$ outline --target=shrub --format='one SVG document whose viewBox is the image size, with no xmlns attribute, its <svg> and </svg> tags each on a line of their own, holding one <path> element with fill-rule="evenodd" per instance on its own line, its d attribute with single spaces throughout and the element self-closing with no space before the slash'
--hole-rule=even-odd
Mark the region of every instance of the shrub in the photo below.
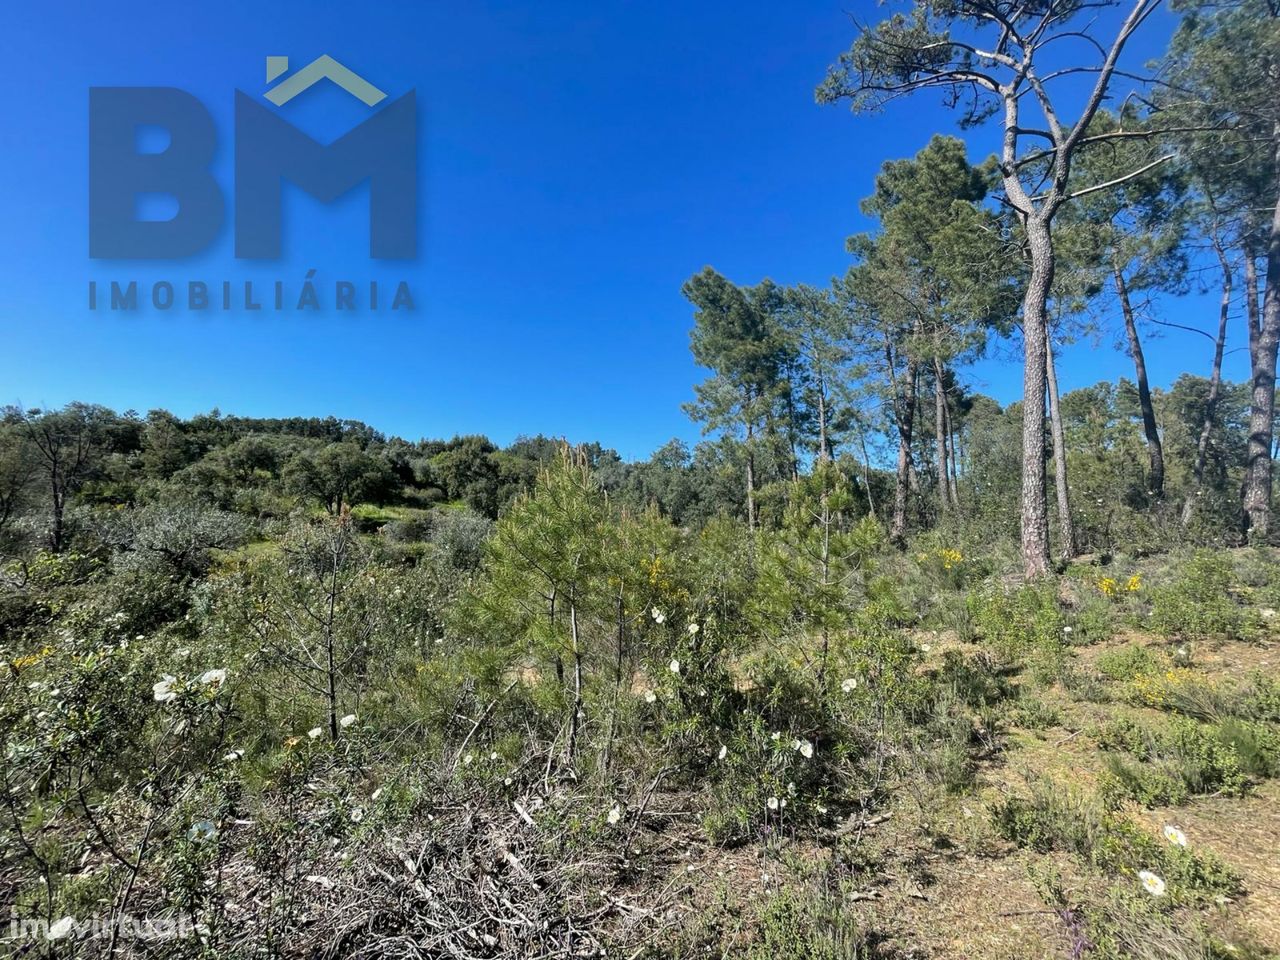
<svg viewBox="0 0 1280 960">
<path fill-rule="evenodd" d="M 1101 787 L 1103 801 L 1114 808 L 1123 800 L 1133 800 L 1146 806 L 1180 805 L 1193 796 L 1214 793 L 1240 794 L 1247 788 L 1249 775 L 1236 744 L 1249 748 L 1251 766 L 1264 769 L 1268 767 L 1268 747 L 1254 732 L 1236 723 L 1228 729 L 1205 726 L 1187 718 L 1177 718 L 1166 731 L 1147 729 L 1132 721 L 1115 723 L 1098 738 L 1103 747 L 1131 754 L 1134 761 L 1116 752 L 1109 756 Z"/>
<path fill-rule="evenodd" d="M 1187 562 L 1176 581 L 1152 591 L 1150 626 L 1162 635 L 1182 639 L 1242 639 L 1252 634 L 1256 628 L 1256 619 L 1238 603 L 1232 592 L 1235 582 L 1234 572 L 1227 557 L 1215 552 L 1199 551 Z"/>
<path fill-rule="evenodd" d="M 1038 681 L 1049 682 L 1059 677 L 1065 664 L 1065 619 L 1052 585 L 1028 585 L 1012 591 L 991 588 L 968 596 L 967 601 L 970 617 L 983 643 L 1003 662 L 1009 664 L 1025 661 Z"/>
<path fill-rule="evenodd" d="M 1149 648 L 1132 644 L 1106 651 L 1098 656 L 1096 663 L 1098 671 L 1106 678 L 1116 681 L 1129 681 L 1140 675 L 1155 673 L 1159 668 L 1159 661 Z"/>
<path fill-rule="evenodd" d="M 851 915 L 838 900 L 828 895 L 803 895 L 789 890 L 776 895 L 765 904 L 758 915 L 758 941 L 741 954 L 749 960 L 861 960 L 872 956 L 871 943 Z"/>
<path fill-rule="evenodd" d="M 1166 881 L 1171 902 L 1178 903 L 1237 893 L 1241 880 L 1213 855 L 1197 853 L 1155 837 L 1116 814 L 1108 812 L 1079 793 L 1042 779 L 1033 783 L 1029 796 L 1011 796 L 992 805 L 989 809 L 998 834 L 1016 844 L 1042 852 L 1063 850 L 1106 872 L 1130 878 L 1135 885 L 1138 870 L 1151 870 Z"/>
</svg>

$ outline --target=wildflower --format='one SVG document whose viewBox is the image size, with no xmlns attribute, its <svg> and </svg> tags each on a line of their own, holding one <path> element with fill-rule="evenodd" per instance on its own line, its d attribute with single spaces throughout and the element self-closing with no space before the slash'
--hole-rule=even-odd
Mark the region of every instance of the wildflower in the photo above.
<svg viewBox="0 0 1280 960">
<path fill-rule="evenodd" d="M 679 659 L 671 659 L 668 669 L 674 674 L 680 674 L 681 670 L 681 665 Z"/>
<path fill-rule="evenodd" d="M 227 762 L 235 762 L 242 758 L 244 754 L 244 749 L 234 749 L 223 756 L 223 760 Z"/>
<path fill-rule="evenodd" d="M 931 649 L 931 645 L 927 643 L 923 643 L 925 644 L 921 644 L 920 648 L 923 653 L 928 653 Z"/>
<path fill-rule="evenodd" d="M 215 825 L 211 821 L 205 820 L 201 820 L 192 825 L 188 832 L 188 838 L 194 841 L 199 842 L 215 839 L 218 835 L 218 831 Z"/>
<path fill-rule="evenodd" d="M 360 824 L 364 818 L 364 812 L 362 808 L 357 807 L 352 810 L 350 817 L 353 823 Z"/>
<path fill-rule="evenodd" d="M 608 813 L 607 820 L 610 825 L 616 825 L 622 820 L 622 812 L 619 805 L 615 804 Z"/>
<path fill-rule="evenodd" d="M 349 714 L 340 719 L 339 726 L 344 729 L 349 727 L 355 723 L 357 719 L 356 714 Z"/>
<path fill-rule="evenodd" d="M 174 676 L 165 674 L 161 680 L 153 685 L 153 696 L 155 701 L 164 703 L 176 699 L 177 693 L 174 688 L 177 682 Z"/>
<path fill-rule="evenodd" d="M 490 761 L 498 761 L 498 753 L 495 751 L 490 753 L 489 758 Z"/>
<path fill-rule="evenodd" d="M 1166 889 L 1165 881 L 1153 872 L 1146 870 L 1138 871 L 1138 876 L 1142 883 L 1145 890 L 1154 897 L 1164 896 Z"/>
<path fill-rule="evenodd" d="M 664 613 L 660 609 L 655 606 L 651 611 L 652 619 L 659 625 L 665 623 L 666 617 Z"/>
<path fill-rule="evenodd" d="M 224 668 L 205 671 L 199 678 L 199 682 L 204 685 L 210 685 L 219 686 L 227 679 L 228 671 Z"/>
<path fill-rule="evenodd" d="M 1111 598 L 1116 595 L 1118 588 L 1118 583 L 1113 577 L 1104 577 L 1097 581 L 1097 587 L 1104 596 Z"/>
<path fill-rule="evenodd" d="M 645 699 L 646 703 L 652 704 L 656 701 L 657 697 L 655 692 L 651 690 L 645 692 Z"/>
<path fill-rule="evenodd" d="M 856 688 L 858 683 L 857 679 L 851 677 L 843 680 L 840 685 L 842 692 L 847 694 L 853 692 Z"/>
<path fill-rule="evenodd" d="M 690 636 L 694 636 L 698 633 L 700 629 L 699 625 L 695 622 L 690 622 L 687 627 L 687 631 Z"/>
<path fill-rule="evenodd" d="M 473 761 L 474 757 L 470 752 L 464 756 L 462 762 L 464 766 L 470 765 Z"/>
<path fill-rule="evenodd" d="M 1141 574 L 1133 574 L 1127 579 L 1125 590 L 1131 593 L 1140 591 L 1142 584 Z"/>
<path fill-rule="evenodd" d="M 1176 845 L 1184 847 L 1187 846 L 1187 838 L 1183 831 L 1177 827 L 1172 825 L 1165 825 L 1162 832 L 1164 837 L 1170 842 Z"/>
<path fill-rule="evenodd" d="M 54 922 L 48 927 L 46 935 L 48 940 L 56 940 L 64 937 L 71 933 L 76 924 L 75 918 L 71 916 L 65 916 Z"/>
<path fill-rule="evenodd" d="M 727 755 L 728 749 L 726 745 L 721 745 L 718 754 L 718 760 L 724 760 Z"/>
<path fill-rule="evenodd" d="M 283 742 L 283 744 L 286 749 L 290 749 L 301 742 L 301 738 L 297 736 L 289 736 Z"/>
<path fill-rule="evenodd" d="M 772 811 L 778 811 L 780 803 L 779 798 L 775 796 L 770 796 L 767 801 L 767 808 Z"/>
<path fill-rule="evenodd" d="M 799 753 L 806 759 L 811 759 L 814 755 L 814 746 L 809 740 L 801 740 L 797 749 Z"/>
<path fill-rule="evenodd" d="M 379 787 L 373 791 L 370 797 L 371 801 L 375 802 L 379 799 L 383 792 L 383 788 Z"/>
<path fill-rule="evenodd" d="M 1073 633 L 1073 628 L 1069 625 L 1063 627 L 1063 633 L 1068 635 Z"/>
</svg>

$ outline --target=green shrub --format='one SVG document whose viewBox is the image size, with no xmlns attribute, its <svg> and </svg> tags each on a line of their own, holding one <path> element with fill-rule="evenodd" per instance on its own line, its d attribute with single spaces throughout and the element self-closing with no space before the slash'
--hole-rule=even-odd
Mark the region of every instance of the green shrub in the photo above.
<svg viewBox="0 0 1280 960">
<path fill-rule="evenodd" d="M 1150 627 L 1165 636 L 1181 639 L 1197 639 L 1232 640 L 1246 638 L 1256 630 L 1256 615 L 1242 607 L 1233 594 L 1235 575 L 1228 558 L 1220 553 L 1200 550 L 1186 562 L 1176 580 L 1152 591 Z"/>
<path fill-rule="evenodd" d="M 756 942 L 740 954 L 750 960 L 861 960 L 872 957 L 871 943 L 848 911 L 834 898 L 825 894 L 815 896 L 787 890 L 770 899 L 759 912 Z"/>
<path fill-rule="evenodd" d="M 1149 648 L 1133 644 L 1107 651 L 1098 656 L 1096 663 L 1098 671 L 1106 678 L 1116 681 L 1128 681 L 1142 674 L 1154 673 L 1160 669 L 1160 661 Z"/>
<path fill-rule="evenodd" d="M 1240 878 L 1211 854 L 1200 854 L 1153 836 L 1133 823 L 1100 807 L 1077 792 L 1044 780 L 1033 783 L 1029 796 L 1011 796 L 992 805 L 990 811 L 997 834 L 1021 846 L 1041 852 L 1064 851 L 1103 871 L 1135 880 L 1138 870 L 1151 870 L 1167 882 L 1170 899 L 1174 903 L 1207 899 L 1219 895 L 1234 895 L 1240 889 Z"/>
<path fill-rule="evenodd" d="M 1115 751 L 1108 758 L 1100 789 L 1104 802 L 1115 808 L 1122 800 L 1132 800 L 1149 807 L 1182 804 L 1193 796 L 1215 793 L 1240 794 L 1247 788 L 1250 774 L 1236 744 L 1249 750 L 1249 764 L 1258 769 L 1269 769 L 1268 750 L 1265 740 L 1241 724 L 1232 724 L 1229 729 L 1205 726 L 1187 718 L 1176 718 L 1166 731 L 1147 729 L 1131 721 L 1111 725 L 1098 739 L 1105 748 L 1123 752 L 1134 759 Z"/>
<path fill-rule="evenodd" d="M 976 633 L 988 649 L 1005 664 L 1025 663 L 1036 680 L 1043 683 L 1052 682 L 1060 677 L 1066 665 L 1065 630 L 1066 622 L 1053 585 L 1025 585 L 1015 590 L 992 588 L 969 594 L 966 603 Z"/>
</svg>

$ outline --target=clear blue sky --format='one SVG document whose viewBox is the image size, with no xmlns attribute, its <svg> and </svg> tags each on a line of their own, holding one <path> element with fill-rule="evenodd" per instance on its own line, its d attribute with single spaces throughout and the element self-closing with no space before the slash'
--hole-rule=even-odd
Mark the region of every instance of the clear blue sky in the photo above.
<svg viewBox="0 0 1280 960">
<path fill-rule="evenodd" d="M 44 407 L 82 398 L 119 409 L 165 407 L 183 416 L 213 408 L 248 415 L 338 415 L 411 438 L 483 431 L 499 442 L 538 432 L 598 441 L 643 457 L 671 436 L 698 437 L 680 408 L 701 376 L 688 351 L 691 310 L 679 293 L 682 281 L 708 263 L 738 281 L 823 282 L 847 267 L 843 238 L 866 226 L 856 210 L 881 162 L 917 152 L 935 131 L 955 132 L 953 115 L 922 98 L 869 119 L 813 103 L 813 86 L 852 37 L 847 10 L 872 19 L 885 11 L 866 0 L 700 2 L 581 0 L 344 2 L 90 3 L 53 0 L 15 5 L 6 13 L 0 134 L 0 401 Z M 423 129 L 423 254 L 412 266 L 368 266 L 363 207 L 346 201 L 330 212 L 300 195 L 290 198 L 293 238 L 286 259 L 265 269 L 232 261 L 229 233 L 211 253 L 189 264 L 143 268 L 90 261 L 87 254 L 87 88 L 97 85 L 172 85 L 191 91 L 210 107 L 224 138 L 218 169 L 229 185 L 233 89 L 261 93 L 265 55 L 287 54 L 295 67 L 327 52 L 394 95 L 416 87 Z M 419 308 L 411 315 L 89 313 L 85 293 L 89 277 L 203 279 L 277 276 L 297 286 L 308 267 L 330 282 L 338 276 L 404 276 L 411 279 Z M 1207 374 L 1208 342 L 1172 332 L 1149 347 L 1153 381 L 1164 385 L 1185 369 Z M 1130 371 L 1110 335 L 1096 348 L 1074 347 L 1060 363 L 1066 390 Z M 347 128 L 358 118 L 342 92 L 316 88 L 290 118 L 317 135 Z M 971 384 L 1005 402 L 1021 394 L 1018 364 L 984 362 L 968 374 Z M 1205 326 L 1212 321 L 1212 297 L 1168 303 L 1168 316 Z M 1162 47 L 1173 20 L 1163 13 L 1135 53 L 1152 56 Z M 967 133 L 975 161 L 992 150 L 994 129 Z M 1239 353 L 1230 358 L 1229 376 L 1245 373 Z"/>
</svg>

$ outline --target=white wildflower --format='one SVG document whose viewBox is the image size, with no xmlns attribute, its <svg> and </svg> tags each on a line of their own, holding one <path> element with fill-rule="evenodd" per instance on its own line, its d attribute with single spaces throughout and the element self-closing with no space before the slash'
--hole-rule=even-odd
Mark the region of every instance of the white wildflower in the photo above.
<svg viewBox="0 0 1280 960">
<path fill-rule="evenodd" d="M 673 658 L 670 662 L 668 668 L 673 674 L 680 674 L 681 670 L 681 665 L 679 660 Z"/>
<path fill-rule="evenodd" d="M 153 685 L 153 696 L 155 701 L 160 702 L 170 702 L 176 698 L 177 693 L 174 688 L 177 682 L 174 676 L 165 674 L 161 680 Z"/>
<path fill-rule="evenodd" d="M 622 812 L 620 806 L 616 804 L 608 811 L 607 820 L 610 825 L 616 825 L 622 820 Z"/>
<path fill-rule="evenodd" d="M 660 609 L 655 606 L 651 611 L 652 619 L 659 625 L 665 623 L 666 617 L 664 613 Z"/>
<path fill-rule="evenodd" d="M 699 625 L 695 622 L 690 622 L 687 627 L 687 631 L 691 637 L 698 633 L 700 629 Z"/>
<path fill-rule="evenodd" d="M 1165 825 L 1163 829 L 1163 835 L 1169 842 L 1182 847 L 1187 846 L 1187 838 L 1184 832 L 1176 826 L 1170 825 Z"/>
<path fill-rule="evenodd" d="M 652 704 L 656 701 L 657 697 L 655 692 L 651 690 L 645 692 L 644 698 L 647 703 Z"/>
<path fill-rule="evenodd" d="M 841 683 L 841 691 L 847 694 L 850 693 L 856 689 L 858 683 L 857 678 L 845 678 Z"/>
<path fill-rule="evenodd" d="M 309 739 L 318 739 L 322 734 L 324 730 L 320 727 L 314 727 L 308 731 L 307 735 Z"/>
<path fill-rule="evenodd" d="M 723 760 L 726 758 L 728 751 L 727 745 L 721 745 L 718 754 L 718 759 Z"/>
<path fill-rule="evenodd" d="M 225 762 L 235 762 L 241 759 L 244 755 L 245 750 L 237 748 L 230 751 L 222 757 Z"/>
<path fill-rule="evenodd" d="M 226 681 L 228 671 L 224 668 L 205 671 L 199 678 L 199 682 L 204 685 L 220 685 Z"/>
<path fill-rule="evenodd" d="M 778 810 L 780 802 L 778 797 L 774 796 L 768 798 L 767 803 L 768 810 L 774 811 Z"/>
<path fill-rule="evenodd" d="M 188 832 L 188 838 L 194 841 L 200 842 L 217 838 L 218 832 L 217 828 L 211 821 L 205 820 L 194 823 Z"/>
<path fill-rule="evenodd" d="M 1145 890 L 1154 897 L 1164 896 L 1166 889 L 1166 885 L 1164 880 L 1154 873 L 1146 870 L 1138 871 L 1138 876 L 1142 883 Z"/>
<path fill-rule="evenodd" d="M 75 918 L 71 916 L 65 916 L 54 922 L 48 927 L 46 935 L 48 940 L 57 940 L 66 936 L 71 933 L 76 924 Z"/>
<path fill-rule="evenodd" d="M 798 752 L 806 759 L 811 759 L 814 755 L 814 746 L 809 740 L 802 740 L 799 745 Z"/>
<path fill-rule="evenodd" d="M 349 727 L 357 721 L 357 718 L 355 714 L 348 714 L 340 719 L 339 726 L 344 729 Z"/>
</svg>

